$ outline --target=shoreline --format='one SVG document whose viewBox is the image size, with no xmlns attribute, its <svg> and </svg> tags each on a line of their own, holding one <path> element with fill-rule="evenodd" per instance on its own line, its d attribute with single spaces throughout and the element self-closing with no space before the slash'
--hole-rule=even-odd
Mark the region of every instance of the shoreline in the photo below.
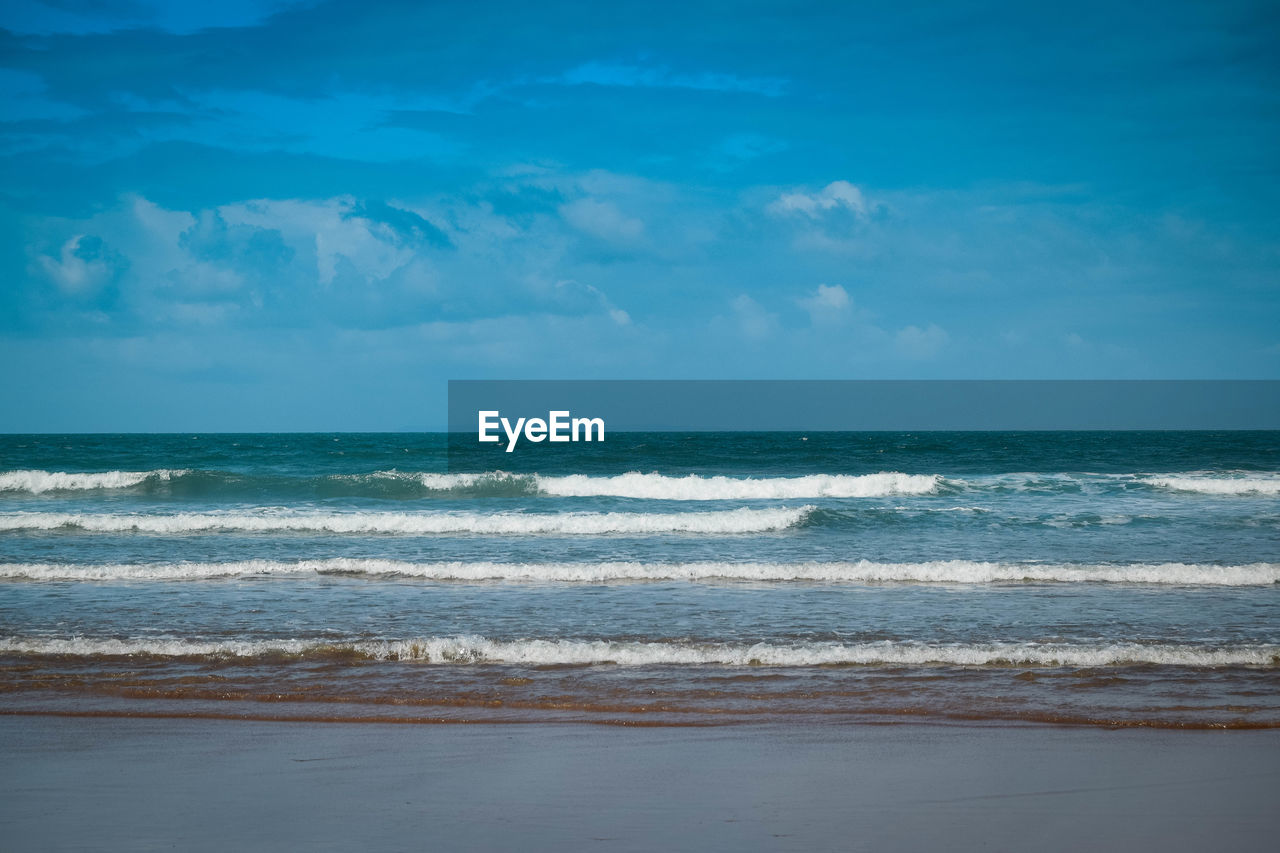
<svg viewBox="0 0 1280 853">
<path fill-rule="evenodd" d="M 613 727 L 573 723 L 550 725 L 410 725 L 0 715 L 0 834 L 17 849 L 294 849 L 304 845 L 323 849 L 574 850 L 696 849 L 701 850 L 1075 850 L 1087 845 L 1133 850 L 1269 850 L 1280 827 L 1273 796 L 1280 787 L 1280 737 L 1261 731 L 1214 732 L 1005 725 L 752 725 L 708 727 Z"/>
<path fill-rule="evenodd" d="M 1104 731 L 1215 732 L 1264 732 L 1280 730 L 1280 723 L 1238 721 L 1218 723 L 1147 720 L 1099 720 L 1048 714 L 1001 717 L 974 714 L 929 715 L 912 713 L 869 715 L 842 714 L 838 712 L 794 714 L 788 717 L 763 711 L 752 715 L 740 712 L 725 715 L 691 714 L 682 719 L 654 714 L 648 718 L 516 716 L 449 716 L 277 714 L 206 711 L 149 711 L 98 709 L 75 710 L 32 709 L 0 709 L 0 719 L 31 717 L 35 718 L 173 720 L 334 725 L 554 727 L 581 726 L 628 729 L 727 729 L 746 728 L 811 729 L 863 727 L 895 727 L 1005 729 L 1059 729 Z"/>
</svg>

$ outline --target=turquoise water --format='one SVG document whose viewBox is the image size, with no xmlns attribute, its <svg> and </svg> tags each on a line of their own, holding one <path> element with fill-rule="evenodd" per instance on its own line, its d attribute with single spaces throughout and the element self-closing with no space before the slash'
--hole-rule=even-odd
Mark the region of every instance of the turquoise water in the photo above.
<svg viewBox="0 0 1280 853">
<path fill-rule="evenodd" d="M 1280 432 L 614 434 L 603 445 L 560 447 L 557 453 L 461 454 L 440 434 L 0 436 L 0 705 L 9 710 L 329 717 L 716 722 L 799 716 L 838 720 L 930 719 L 1198 726 L 1275 726 L 1280 720 Z"/>
</svg>

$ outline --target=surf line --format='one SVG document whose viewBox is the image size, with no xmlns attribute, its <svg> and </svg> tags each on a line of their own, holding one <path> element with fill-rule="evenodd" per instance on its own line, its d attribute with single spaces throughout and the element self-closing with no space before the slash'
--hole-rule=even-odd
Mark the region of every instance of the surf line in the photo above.
<svg viewBox="0 0 1280 853">
<path fill-rule="evenodd" d="M 549 410 L 547 419 L 518 417 L 513 425 L 510 419 L 501 416 L 499 410 L 479 410 L 478 415 L 478 441 L 484 443 L 496 443 L 502 439 L 496 432 L 500 426 L 508 441 L 505 452 L 513 452 L 521 435 L 530 442 L 539 443 L 545 440 L 552 442 L 604 441 L 605 427 L 603 418 L 574 418 L 568 410 Z"/>
</svg>

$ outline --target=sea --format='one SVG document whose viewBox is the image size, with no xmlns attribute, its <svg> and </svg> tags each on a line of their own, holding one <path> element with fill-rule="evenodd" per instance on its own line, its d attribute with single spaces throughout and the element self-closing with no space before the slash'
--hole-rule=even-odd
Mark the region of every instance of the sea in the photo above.
<svg viewBox="0 0 1280 853">
<path fill-rule="evenodd" d="M 485 454 L 465 464 L 442 433 L 0 435 L 0 713 L 460 723 L 586 722 L 617 725 L 732 725 L 766 722 L 1207 728 L 1280 727 L 1280 432 L 616 433 L 597 444 L 564 446 L 553 455 Z"/>
</svg>

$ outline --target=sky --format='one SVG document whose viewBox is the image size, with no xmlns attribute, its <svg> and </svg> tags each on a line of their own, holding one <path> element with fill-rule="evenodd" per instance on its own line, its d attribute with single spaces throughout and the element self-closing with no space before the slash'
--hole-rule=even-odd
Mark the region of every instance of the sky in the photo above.
<svg viewBox="0 0 1280 853">
<path fill-rule="evenodd" d="M 778 379 L 1280 379 L 1280 7 L 1273 3 L 694 2 L 514 3 L 244 0 L 207 4 L 145 0 L 5 0 L 0 22 L 0 432 L 400 430 L 442 427 L 448 379 Z"/>
</svg>

